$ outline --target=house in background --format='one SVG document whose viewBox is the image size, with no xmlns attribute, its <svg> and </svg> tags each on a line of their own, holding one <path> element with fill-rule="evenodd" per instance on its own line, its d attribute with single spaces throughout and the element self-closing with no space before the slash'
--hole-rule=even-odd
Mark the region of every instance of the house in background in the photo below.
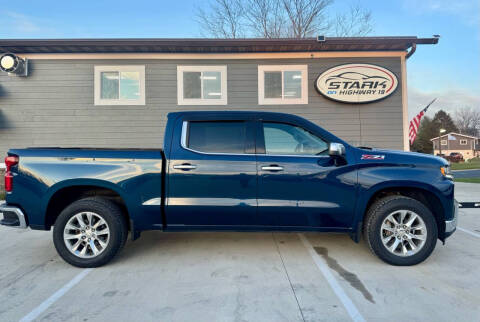
<svg viewBox="0 0 480 322">
<path fill-rule="evenodd" d="M 442 154 L 448 156 L 452 153 L 460 153 L 465 160 L 480 156 L 480 149 L 479 138 L 477 137 L 461 134 L 452 132 L 438 137 L 433 138 L 430 140 L 433 144 L 434 155 Z"/>
</svg>

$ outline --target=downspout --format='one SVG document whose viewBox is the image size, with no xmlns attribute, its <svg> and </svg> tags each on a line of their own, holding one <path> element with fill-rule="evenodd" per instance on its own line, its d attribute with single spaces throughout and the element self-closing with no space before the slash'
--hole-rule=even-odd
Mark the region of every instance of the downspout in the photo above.
<svg viewBox="0 0 480 322">
<path fill-rule="evenodd" d="M 410 51 L 406 54 L 405 58 L 406 56 L 406 60 L 407 59 L 413 55 L 415 53 L 416 49 L 416 43 L 412 43 L 412 45 Z"/>
</svg>

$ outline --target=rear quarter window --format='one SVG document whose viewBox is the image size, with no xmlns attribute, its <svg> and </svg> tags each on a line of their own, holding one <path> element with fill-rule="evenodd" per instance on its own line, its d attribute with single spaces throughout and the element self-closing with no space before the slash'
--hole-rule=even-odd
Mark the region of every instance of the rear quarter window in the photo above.
<svg viewBox="0 0 480 322">
<path fill-rule="evenodd" d="M 190 149 L 201 152 L 210 153 L 224 153 L 241 154 L 245 153 L 246 145 L 246 123 L 243 121 L 193 121 L 189 123 L 187 135 L 187 147 Z"/>
</svg>

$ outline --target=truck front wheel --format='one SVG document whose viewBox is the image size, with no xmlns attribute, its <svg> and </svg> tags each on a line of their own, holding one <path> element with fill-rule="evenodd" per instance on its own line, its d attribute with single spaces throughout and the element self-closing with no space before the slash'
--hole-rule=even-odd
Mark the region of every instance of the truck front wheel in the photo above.
<svg viewBox="0 0 480 322">
<path fill-rule="evenodd" d="M 53 239 L 55 247 L 58 253 L 64 260 L 72 265 L 79 267 L 98 267 L 104 265 L 114 258 L 126 242 L 128 231 L 126 221 L 119 207 L 115 203 L 103 198 L 93 197 L 79 200 L 74 202 L 64 209 L 55 221 L 53 233 Z"/>
<path fill-rule="evenodd" d="M 365 219 L 364 230 L 364 236 L 371 251 L 381 259 L 389 264 L 401 266 L 415 265 L 425 260 L 433 251 L 436 245 L 438 233 L 436 221 L 430 210 L 422 203 L 414 199 L 403 196 L 396 195 L 383 198 L 375 202 L 369 209 Z"/>
</svg>

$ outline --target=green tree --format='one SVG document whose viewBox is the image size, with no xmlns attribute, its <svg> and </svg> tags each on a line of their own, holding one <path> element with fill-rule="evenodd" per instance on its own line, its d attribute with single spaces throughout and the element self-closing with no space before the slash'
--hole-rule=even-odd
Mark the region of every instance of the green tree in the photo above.
<svg viewBox="0 0 480 322">
<path fill-rule="evenodd" d="M 433 122 L 436 129 L 437 129 L 437 133 L 438 134 L 433 137 L 439 136 L 438 135 L 440 129 L 444 129 L 447 131 L 444 133 L 457 132 L 458 132 L 458 129 L 453 120 L 449 114 L 442 110 L 439 110 L 435 115 L 432 122 Z"/>
<path fill-rule="evenodd" d="M 447 131 L 444 133 L 458 132 L 458 130 L 449 114 L 442 110 L 441 110 L 436 113 L 432 119 L 427 116 L 423 117 L 420 125 L 418 130 L 416 139 L 411 147 L 411 151 L 413 151 L 431 154 L 433 153 L 433 143 L 429 140 L 440 135 L 440 129 L 444 129 Z"/>
<path fill-rule="evenodd" d="M 433 153 L 432 143 L 430 142 L 430 138 L 435 137 L 435 130 L 433 126 L 432 119 L 427 116 L 423 116 L 422 120 L 418 129 L 416 139 L 411 147 L 411 151 L 426 153 Z"/>
</svg>

